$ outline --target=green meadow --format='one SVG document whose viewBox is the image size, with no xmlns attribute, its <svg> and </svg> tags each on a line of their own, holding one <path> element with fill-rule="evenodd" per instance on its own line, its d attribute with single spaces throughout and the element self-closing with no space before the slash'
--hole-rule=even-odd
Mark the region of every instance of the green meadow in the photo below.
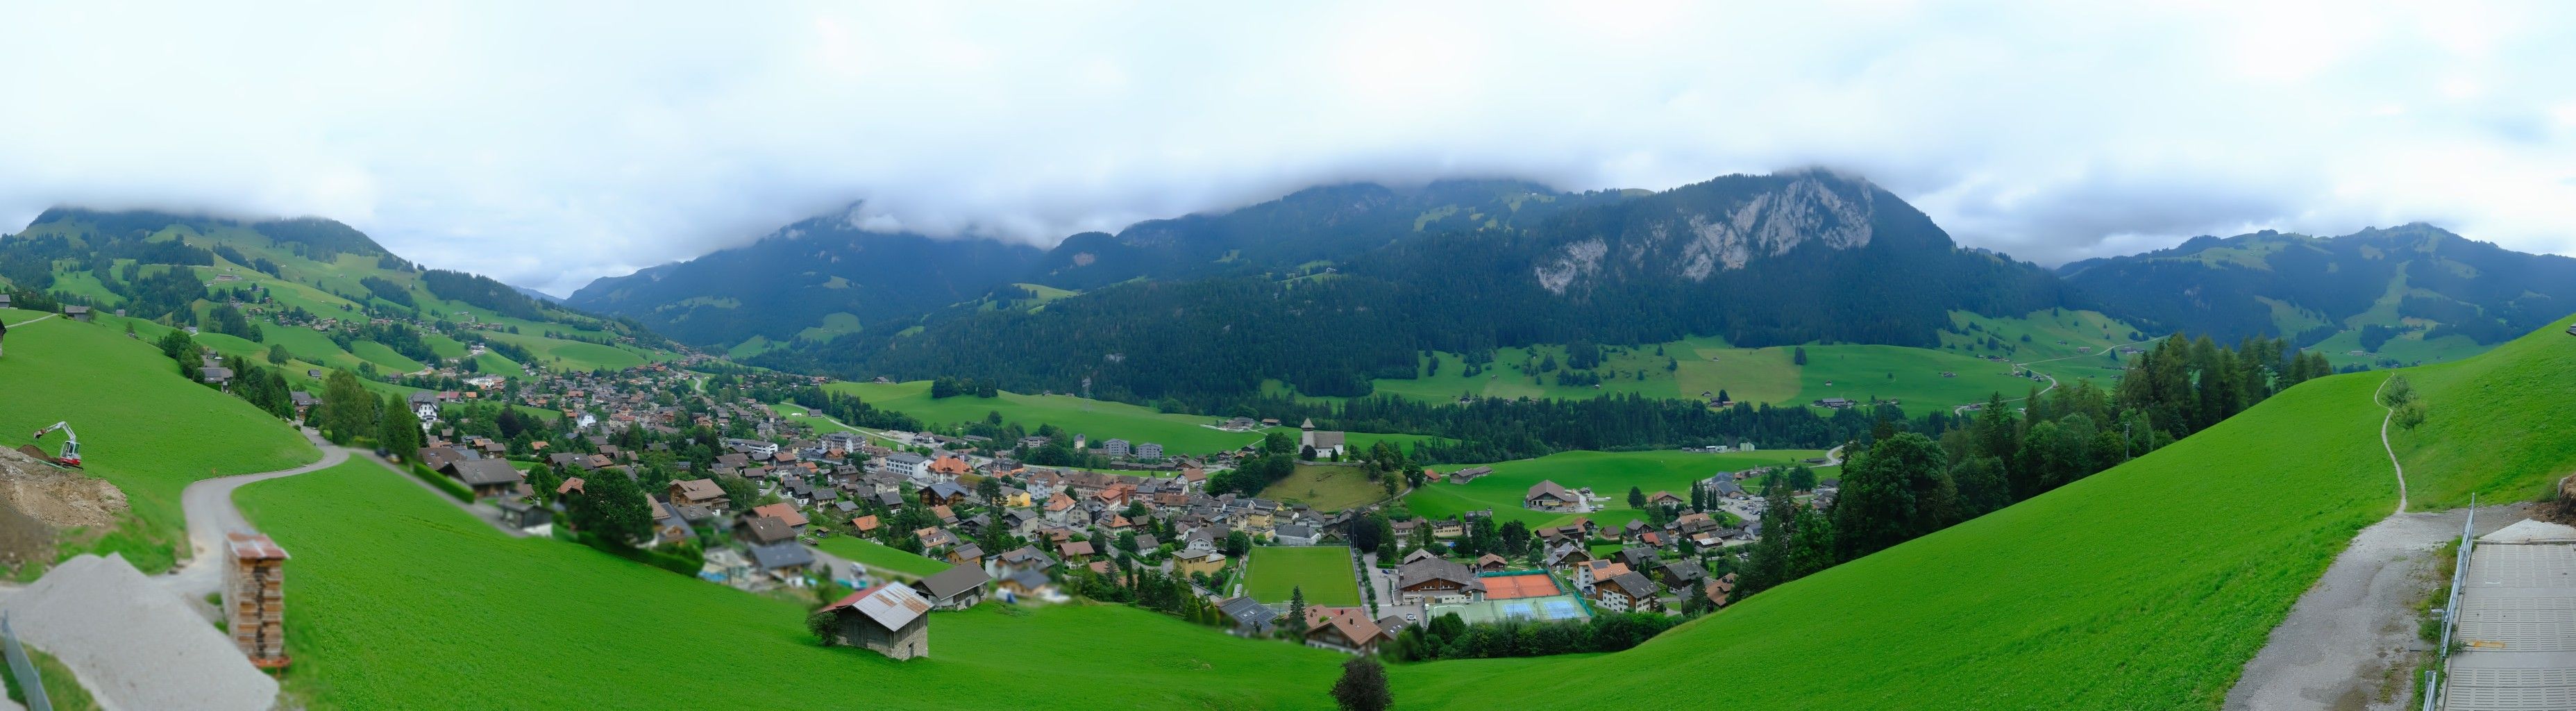
<svg viewBox="0 0 2576 711">
<path fill-rule="evenodd" d="M 72 540 L 89 542 L 68 551 L 118 552 L 148 574 L 167 569 L 186 544 L 179 492 L 190 482 L 210 477 L 287 468 L 318 460 L 321 454 L 288 425 L 236 398 L 180 377 L 176 365 L 147 342 L 126 337 L 120 328 L 57 317 L 9 329 L 0 369 L 0 447 L 29 443 L 28 434 L 62 420 L 81 436 L 86 473 L 115 483 L 127 496 L 132 514 L 114 530 L 77 533 Z M 0 319 L 16 324 L 44 315 L 38 312 L 0 308 Z M 36 444 L 50 454 L 56 452 L 64 436 L 58 432 Z"/>
<path fill-rule="evenodd" d="M 1498 522 L 1523 521 L 1533 528 L 1561 525 L 1583 517 L 1605 526 L 1620 526 L 1633 519 L 1643 519 L 1644 512 L 1627 507 L 1626 492 L 1633 486 L 1648 494 L 1666 490 L 1687 498 L 1688 484 L 1715 474 L 1790 463 L 1825 455 L 1823 451 L 1807 450 L 1756 451 L 1752 453 L 1706 454 L 1666 450 L 1635 452 L 1572 451 L 1531 459 L 1488 464 L 1495 472 L 1465 484 L 1429 483 L 1405 496 L 1404 506 L 1419 517 L 1447 518 L 1473 510 L 1492 508 Z M 1596 494 L 1611 498 L 1606 510 L 1577 514 L 1550 513 L 1522 507 L 1527 490 L 1544 479 L 1569 488 L 1592 487 Z M 1444 465 L 1436 468 L 1444 474 L 1470 465 Z M 1834 477 L 1833 468 L 1820 471 L 1820 477 Z"/>
<path fill-rule="evenodd" d="M 882 571 L 895 577 L 917 579 L 943 572 L 952 566 L 948 563 L 899 550 L 865 539 L 837 535 L 824 538 L 817 546 L 826 553 L 864 565 L 872 572 Z M 987 553 L 998 556 L 999 550 Z"/>
<path fill-rule="evenodd" d="M 835 391 L 857 396 L 873 406 L 907 413 L 931 424 L 949 424 L 983 420 L 991 412 L 1000 412 L 1006 422 L 1017 423 L 1032 431 L 1048 423 L 1072 433 L 1083 434 L 1093 443 L 1120 437 L 1134 443 L 1159 442 L 1169 453 L 1204 454 L 1239 448 L 1262 439 L 1260 432 L 1230 432 L 1203 426 L 1221 419 L 1207 416 L 1160 413 L 1151 408 L 1122 403 L 1086 399 L 1070 395 L 1031 395 L 1003 392 L 993 399 L 965 396 L 931 399 L 928 380 L 889 384 L 837 382 L 826 386 Z"/>
<path fill-rule="evenodd" d="M 821 647 L 803 628 L 803 617 L 818 601 L 748 594 L 546 538 L 514 539 L 498 533 L 394 472 L 357 462 L 323 471 L 248 485 L 237 496 L 249 517 L 292 554 L 288 652 L 296 661 L 283 680 L 290 697 L 313 709 L 668 709 L 866 708 L 899 711 L 945 709 L 1331 709 L 1330 688 L 1344 655 L 1274 641 L 1248 640 L 1130 607 L 1080 604 L 1022 608 L 993 603 L 969 611 L 931 613 L 929 657 L 897 663 L 865 650 Z"/>
<path fill-rule="evenodd" d="M 1376 502 L 1388 496 L 1381 482 L 1368 480 L 1366 467 L 1302 464 L 1297 466 L 1293 474 L 1272 484 L 1258 494 L 1261 498 L 1306 504 L 1320 511 L 1335 512 Z"/>
<path fill-rule="evenodd" d="M 2216 709 L 2248 659 L 2357 530 L 2389 514 L 2396 502 L 2395 481 L 2377 435 L 2383 415 L 2372 394 L 2389 372 L 2342 375 L 2302 384 L 2190 439 L 2020 504 L 1780 587 L 1667 633 L 1629 652 L 1591 657 L 1450 662 L 1396 669 L 1396 696 L 1427 709 L 1482 709 L 1498 698 L 1557 699 L 1604 687 L 1656 686 L 1670 703 L 1753 708 Z M 2425 426 L 2399 436 L 2417 501 L 2448 506 L 2479 490 L 2488 498 L 2530 496 L 2576 464 L 2566 431 L 2576 414 L 2576 389 L 2546 386 L 2576 365 L 2564 322 L 2461 364 L 2404 371 L 2432 406 Z M 1744 658 L 1799 659 L 1768 671 L 1759 684 L 1671 685 L 1666 670 Z"/>
<path fill-rule="evenodd" d="M 1339 546 L 1303 547 L 1259 546 L 1251 549 L 1245 581 L 1245 593 L 1259 602 L 1282 604 L 1289 602 L 1293 594 L 1301 590 L 1308 605 L 1357 606 L 1363 603 L 1353 568 L 1349 548 Z"/>
</svg>

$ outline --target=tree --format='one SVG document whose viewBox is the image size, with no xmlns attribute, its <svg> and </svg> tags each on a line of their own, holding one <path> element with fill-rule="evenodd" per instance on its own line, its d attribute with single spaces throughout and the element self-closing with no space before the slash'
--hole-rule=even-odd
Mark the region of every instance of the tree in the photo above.
<svg viewBox="0 0 2576 711">
<path fill-rule="evenodd" d="M 715 482 L 726 495 L 727 499 L 738 509 L 750 507 L 759 496 L 758 487 L 743 477 L 736 474 L 721 474 L 715 477 Z"/>
<path fill-rule="evenodd" d="M 289 362 L 292 357 L 283 344 L 273 344 L 266 354 L 267 362 L 277 365 L 283 365 Z"/>
<path fill-rule="evenodd" d="M 1239 558 L 1247 554 L 1252 545 L 1249 534 L 1241 530 L 1236 530 L 1229 533 L 1221 544 L 1220 552 L 1230 557 Z"/>
<path fill-rule="evenodd" d="M 324 436 L 335 444 L 347 445 L 361 435 L 374 433 L 376 426 L 378 401 L 360 384 L 354 375 L 344 370 L 335 370 L 326 378 L 323 396 L 316 418 Z"/>
<path fill-rule="evenodd" d="M 806 629 L 816 636 L 822 646 L 834 646 L 838 641 L 839 620 L 836 614 L 826 609 L 818 609 L 808 614 L 805 620 Z"/>
<path fill-rule="evenodd" d="M 1281 628 L 1286 631 L 1290 639 L 1302 643 L 1308 631 L 1308 624 L 1306 620 L 1306 608 L 1301 586 L 1292 588 L 1292 596 L 1287 614 L 1281 621 Z"/>
<path fill-rule="evenodd" d="M 589 534 L 601 545 L 617 548 L 629 548 L 650 537 L 652 524 L 645 494 L 638 484 L 628 477 L 614 472 L 603 472 L 585 480 L 584 494 L 576 499 L 569 513 L 577 529 Z"/>
<path fill-rule="evenodd" d="M 1802 366 L 1808 363 L 1806 352 L 1802 346 L 1793 347 L 1793 364 Z"/>
<path fill-rule="evenodd" d="M 1341 711 L 1385 711 L 1392 707 L 1392 695 L 1382 668 L 1376 661 L 1366 658 L 1355 658 L 1345 662 L 1343 674 L 1331 691 Z"/>
<path fill-rule="evenodd" d="M 378 446 L 399 458 L 409 459 L 423 446 L 420 420 L 399 395 L 389 395 L 386 403 L 382 409 L 376 436 Z"/>
<path fill-rule="evenodd" d="M 1640 487 L 1632 486 L 1631 491 L 1628 493 L 1627 500 L 1631 508 L 1643 509 L 1647 499 Z"/>
<path fill-rule="evenodd" d="M 1883 440 L 1845 467 L 1841 491 L 1834 504 L 1832 518 L 1835 539 L 1841 546 L 1841 559 L 1857 558 L 1939 529 L 1958 520 L 1957 488 L 1947 469 L 1946 455 L 1937 444 L 1921 434 L 1908 432 Z"/>
</svg>

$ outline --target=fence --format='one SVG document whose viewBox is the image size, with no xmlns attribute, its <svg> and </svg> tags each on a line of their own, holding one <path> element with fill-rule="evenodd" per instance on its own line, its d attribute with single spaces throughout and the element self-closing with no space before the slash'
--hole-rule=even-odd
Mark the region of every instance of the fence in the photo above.
<svg viewBox="0 0 2576 711">
<path fill-rule="evenodd" d="M 2464 523 L 2460 544 L 2456 553 L 2454 575 L 2451 581 L 2449 596 L 2443 609 L 2442 631 L 2440 643 L 2436 650 L 2437 660 L 2425 672 L 2423 711 L 2433 711 L 2442 696 L 2442 685 L 2447 674 L 2447 667 L 2458 617 L 2458 610 L 2475 540 L 2473 532 L 2477 498 L 2472 492 L 2467 519 Z"/>
<path fill-rule="evenodd" d="M 5 656 L 10 672 L 24 695 L 27 708 L 31 711 L 52 711 L 37 670 L 19 642 L 5 614 L 0 614 L 0 656 Z"/>
</svg>

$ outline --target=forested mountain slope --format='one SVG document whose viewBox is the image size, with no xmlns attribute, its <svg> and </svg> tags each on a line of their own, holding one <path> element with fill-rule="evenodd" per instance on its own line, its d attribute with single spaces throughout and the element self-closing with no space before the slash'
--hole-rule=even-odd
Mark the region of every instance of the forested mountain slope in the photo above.
<svg viewBox="0 0 2576 711">
<path fill-rule="evenodd" d="M 2071 263 L 2060 270 L 2075 289 L 2110 313 L 2159 331 L 2188 330 L 2230 340 L 2263 333 L 2290 337 L 2297 345 L 2322 347 L 2343 363 L 2409 364 L 2459 358 L 2513 338 L 2576 308 L 2576 258 L 2515 252 L 2419 223 L 2325 238 L 2268 231 L 2226 238 L 2200 237 L 2173 248 L 2137 255 Z"/>
<path fill-rule="evenodd" d="M 2016 315 L 2065 303 L 2058 280 L 2036 266 L 1957 246 L 1922 213 L 1868 182 L 1818 171 L 1765 176 L 1731 176 L 1655 194 L 1576 206 L 1524 228 L 1501 224 L 1415 236 L 1320 267 L 1184 280 L 1127 282 L 1029 309 L 959 309 L 932 316 L 917 334 L 895 324 L 766 357 L 758 363 L 855 377 L 960 375 L 993 379 L 1014 390 L 1090 391 L 1115 399 L 1202 398 L 1253 393 L 1265 379 L 1278 379 L 1309 395 L 1365 395 L 1372 378 L 1414 378 L 1422 351 L 1465 353 L 1471 362 L 1499 347 L 1543 343 L 1657 343 L 1694 335 L 1717 335 L 1740 347 L 1823 341 L 1938 347 L 1953 310 Z"/>
<path fill-rule="evenodd" d="M 2372 398 L 2389 372 L 2332 376 L 2298 385 L 2206 431 L 2131 462 L 1993 513 L 1781 586 L 1625 652 L 1594 657 L 1444 662 L 1393 669 L 1397 697 L 1413 708 L 1483 709 L 1500 699 L 1572 699 L 1598 688 L 1658 688 L 1671 703 L 1739 708 L 2214 709 L 2273 627 L 2359 528 L 2389 514 L 2397 500 L 2392 469 L 2377 439 L 2383 411 Z M 2418 501 L 2441 505 L 2479 490 L 2488 498 L 2529 495 L 2575 465 L 2576 389 L 2552 385 L 2576 370 L 2576 344 L 2564 319 L 2463 363 L 2404 371 L 2429 409 L 2425 425 L 2397 436 Z M 1765 669 L 1757 683 L 1671 684 L 1673 670 L 1757 664 Z"/>
</svg>

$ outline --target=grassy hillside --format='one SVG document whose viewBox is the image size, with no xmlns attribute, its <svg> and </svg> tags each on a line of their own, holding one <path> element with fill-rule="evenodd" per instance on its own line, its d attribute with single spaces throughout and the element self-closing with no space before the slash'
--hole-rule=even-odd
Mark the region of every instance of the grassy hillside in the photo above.
<svg viewBox="0 0 2576 711">
<path fill-rule="evenodd" d="M 1334 512 L 1379 501 L 1387 496 L 1382 482 L 1368 480 L 1367 468 L 1360 466 L 1336 466 L 1316 464 L 1300 464 L 1290 476 L 1273 483 L 1260 492 L 1259 497 L 1286 502 L 1303 503 L 1322 511 Z"/>
<path fill-rule="evenodd" d="M 1951 328 L 1941 333 L 1942 346 L 1938 349 L 1856 344 L 1811 344 L 1800 347 L 1735 348 L 1718 338 L 1698 338 L 1632 347 L 1606 346 L 1602 365 L 1590 371 L 1604 377 L 1600 386 L 1557 384 L 1557 372 L 1542 372 L 1545 359 L 1567 362 L 1567 346 L 1556 344 L 1496 349 L 1491 366 L 1470 377 L 1461 355 L 1443 352 L 1420 360 L 1427 375 L 1411 379 L 1373 380 L 1376 392 L 1435 402 L 1453 401 L 1460 396 L 1588 399 L 1605 394 L 1628 393 L 1657 398 L 1694 398 L 1722 392 L 1739 401 L 1798 405 L 1833 396 L 1856 400 L 1895 399 L 1918 410 L 1985 400 L 1993 392 L 2017 398 L 2039 382 L 2014 375 L 2013 363 L 2041 362 L 2030 368 L 2070 382 L 2079 377 L 2106 381 L 2119 375 L 2120 362 L 2109 353 L 2140 335 L 2132 326 L 2093 311 L 2043 310 L 2016 317 L 1993 317 L 1953 311 Z M 1804 366 L 1796 362 L 1797 349 L 1808 354 Z"/>
<path fill-rule="evenodd" d="M 238 496 L 248 516 L 294 556 L 289 652 L 297 661 L 284 684 L 313 708 L 664 709 L 679 706 L 708 709 L 841 708 L 863 699 L 869 709 L 1326 709 L 1341 655 L 1274 642 L 1246 640 L 1129 607 L 1077 605 L 1006 611 L 997 606 L 932 615 L 928 658 L 898 663 L 862 650 L 820 648 L 803 629 L 802 617 L 813 604 L 746 594 L 553 540 L 506 538 L 393 472 L 362 462 L 310 474 L 249 485 Z"/>
<path fill-rule="evenodd" d="M 1422 708 L 1482 708 L 1492 698 L 1570 698 L 1589 688 L 1651 686 L 1668 680 L 1666 671 L 1722 659 L 1798 659 L 1800 664 L 1776 665 L 1759 684 L 1664 686 L 1674 702 L 1749 708 L 1836 708 L 2159 709 L 2214 708 L 2273 627 L 2358 529 L 2389 514 L 2396 501 L 2393 476 L 2377 438 L 2382 412 L 2370 398 L 2387 373 L 2361 373 L 2304 383 L 2216 427 L 2156 453 L 2006 509 L 1781 587 L 1626 652 L 1592 658 L 1445 663 L 1395 669 L 1398 697 L 1422 700 Z M 2421 501 L 2442 502 L 2469 489 L 2524 493 L 2576 465 L 2564 425 L 2576 417 L 2576 389 L 2546 384 L 2572 371 L 2565 322 L 2460 365 L 2407 371 L 2433 406 L 2436 419 L 2409 436 L 2410 480 Z"/>
<path fill-rule="evenodd" d="M 1525 521 L 1533 528 L 1558 525 L 1583 516 L 1608 527 L 1644 517 L 1642 512 L 1626 507 L 1625 494 L 1631 486 L 1649 493 L 1668 490 L 1686 496 L 1688 483 L 1725 471 L 1736 471 L 1824 456 L 1821 450 L 1782 450 L 1739 454 L 1703 454 L 1674 451 L 1626 452 L 1577 451 L 1493 464 L 1494 473 L 1463 485 L 1433 482 L 1408 494 L 1403 504 L 1415 514 L 1443 519 L 1470 510 L 1493 508 L 1498 522 Z M 1582 514 L 1559 514 L 1526 509 L 1522 505 L 1527 490 L 1542 480 L 1551 480 L 1570 489 L 1588 486 L 1613 500 L 1608 510 Z M 1439 466 L 1444 473 L 1464 466 Z M 1833 476 L 1828 469 L 1821 476 Z"/>
<path fill-rule="evenodd" d="M 2500 344 L 2487 354 L 2459 362 L 2402 370 L 2430 405 L 2425 422 L 2413 431 L 2392 429 L 2391 441 L 2409 473 L 2411 504 L 2418 509 L 2464 506 L 2471 491 L 2488 501 L 2534 499 L 2549 491 L 2559 477 L 2576 473 L 2576 408 L 2569 405 L 2576 391 L 2576 338 L 2567 334 L 2568 319 L 2537 332 Z"/>
<path fill-rule="evenodd" d="M 979 421 L 998 411 L 1007 423 L 1016 423 L 1031 431 L 1049 423 L 1096 443 L 1117 437 L 1136 443 L 1157 442 L 1173 454 L 1204 454 L 1233 449 L 1262 440 L 1263 432 L 1232 432 L 1206 427 L 1221 418 L 1207 416 L 1163 413 L 1150 408 L 1124 403 L 1086 399 L 1072 395 L 1026 395 L 1006 391 L 991 399 L 968 396 L 932 399 L 928 380 L 890 384 L 837 382 L 826 387 L 861 398 L 873 406 L 909 414 L 933 426 Z M 1431 438 L 1425 435 L 1350 433 L 1346 440 L 1351 447 L 1364 449 L 1379 441 L 1389 441 L 1400 447 Z M 833 429 L 819 418 L 812 421 L 818 428 Z M 1285 427 L 1276 430 L 1296 434 L 1295 428 Z"/>
<path fill-rule="evenodd" d="M 121 329 L 54 318 L 9 329 L 0 367 L 0 447 L 27 444 L 29 433 L 62 420 L 80 435 L 87 472 L 118 485 L 128 496 L 133 515 L 118 530 L 104 533 L 91 548 L 100 553 L 119 552 L 147 573 L 166 569 L 185 540 L 179 493 L 190 482 L 208 477 L 280 469 L 317 460 L 321 455 L 289 426 L 242 401 L 179 377 L 175 364 L 146 342 L 125 337 Z M 19 324 L 44 314 L 0 308 L 0 320 Z M 63 438 L 58 432 L 38 445 L 52 454 Z"/>
</svg>

